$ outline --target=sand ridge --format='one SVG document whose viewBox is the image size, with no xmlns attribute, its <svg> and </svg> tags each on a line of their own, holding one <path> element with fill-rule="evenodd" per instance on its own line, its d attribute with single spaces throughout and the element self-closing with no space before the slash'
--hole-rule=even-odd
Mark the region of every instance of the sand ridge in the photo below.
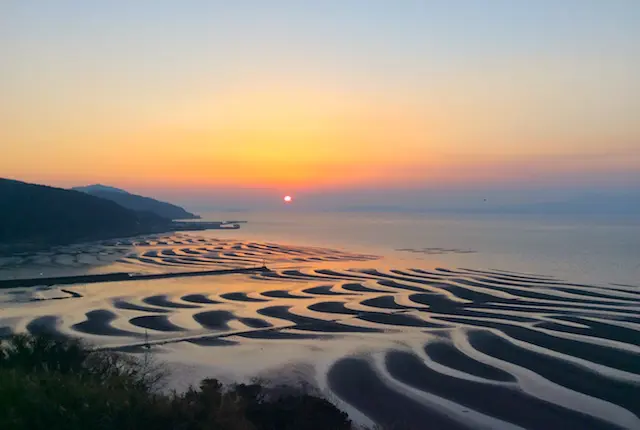
<svg viewBox="0 0 640 430">
<path fill-rule="evenodd" d="M 139 353 L 145 344 L 171 361 L 180 355 L 194 361 L 228 363 L 252 359 L 255 365 L 288 367 L 293 359 L 318 364 L 317 384 L 347 405 L 378 423 L 421 429 L 426 421 L 437 428 L 586 428 L 591 429 L 640 428 L 640 320 L 640 289 L 630 285 L 582 285 L 544 275 L 478 268 L 412 267 L 384 267 L 375 256 L 326 249 L 175 235 L 146 240 L 104 243 L 104 247 L 119 249 L 117 263 L 138 271 L 209 270 L 213 267 L 245 267 L 266 262 L 272 271 L 247 275 L 104 283 L 70 287 L 37 301 L 19 301 L 21 295 L 2 292 L 3 311 L 0 320 L 0 332 L 51 332 L 64 336 L 80 336 L 101 347 Z"/>
</svg>

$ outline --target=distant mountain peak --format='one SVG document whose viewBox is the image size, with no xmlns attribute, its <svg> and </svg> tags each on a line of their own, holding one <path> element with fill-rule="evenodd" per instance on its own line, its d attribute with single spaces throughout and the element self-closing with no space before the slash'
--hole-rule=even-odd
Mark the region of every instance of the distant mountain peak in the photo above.
<svg viewBox="0 0 640 430">
<path fill-rule="evenodd" d="M 87 186 L 71 188 L 73 190 L 78 191 L 98 197 L 110 200 L 128 209 L 140 212 L 151 212 L 161 217 L 169 219 L 197 219 L 201 217 L 187 211 L 182 207 L 148 197 L 133 194 L 121 189 L 101 184 L 95 184 Z"/>
<path fill-rule="evenodd" d="M 126 191 L 115 187 L 99 184 L 94 184 L 90 185 L 71 188 L 76 191 L 81 191 L 86 193 L 101 192 L 112 192 L 126 194 L 130 194 Z"/>
</svg>

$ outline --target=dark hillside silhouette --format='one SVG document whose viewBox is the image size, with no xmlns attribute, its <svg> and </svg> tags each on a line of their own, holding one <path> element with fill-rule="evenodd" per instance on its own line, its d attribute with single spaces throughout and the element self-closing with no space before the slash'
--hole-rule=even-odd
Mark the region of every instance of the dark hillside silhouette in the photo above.
<svg viewBox="0 0 640 430">
<path fill-rule="evenodd" d="M 152 198 L 133 194 L 121 189 L 97 184 L 83 187 L 76 187 L 72 190 L 83 192 L 98 197 L 111 200 L 126 208 L 137 211 L 146 211 L 154 213 L 162 217 L 174 220 L 183 219 L 199 219 L 200 217 L 192 213 L 188 212 L 183 208 L 173 204 L 156 200 Z"/>
<path fill-rule="evenodd" d="M 59 244 L 82 240 L 90 240 L 149 233 L 166 230 L 171 221 L 149 212 L 136 212 L 125 208 L 111 201 L 80 192 L 0 178 L 0 245 L 27 244 L 42 245 Z"/>
</svg>

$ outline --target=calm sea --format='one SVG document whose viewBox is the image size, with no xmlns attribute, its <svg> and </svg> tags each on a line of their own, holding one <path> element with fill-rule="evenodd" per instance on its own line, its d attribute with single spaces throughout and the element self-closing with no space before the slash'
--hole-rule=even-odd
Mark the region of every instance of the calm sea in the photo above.
<svg viewBox="0 0 640 430">
<path fill-rule="evenodd" d="M 423 214 L 302 212 L 285 211 L 277 213 L 253 212 L 231 213 L 206 213 L 204 220 L 247 220 L 241 229 L 231 232 L 209 231 L 207 235 L 229 237 L 310 246 L 323 246 L 384 255 L 390 265 L 456 268 L 493 269 L 551 275 L 570 281 L 601 284 L 614 283 L 640 285 L 640 222 L 611 222 L 600 220 L 537 219 L 517 217 L 432 216 Z"/>
</svg>

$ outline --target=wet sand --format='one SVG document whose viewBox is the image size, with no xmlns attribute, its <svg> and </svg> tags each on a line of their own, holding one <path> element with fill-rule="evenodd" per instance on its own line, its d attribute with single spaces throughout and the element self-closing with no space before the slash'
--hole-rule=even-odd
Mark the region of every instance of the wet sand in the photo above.
<svg viewBox="0 0 640 430">
<path fill-rule="evenodd" d="M 242 378 L 286 374 L 297 368 L 313 369 L 303 376 L 365 423 L 375 422 L 401 429 L 447 428 L 608 429 L 640 429 L 640 290 L 632 285 L 585 285 L 542 275 L 476 268 L 414 266 L 394 267 L 375 256 L 328 249 L 214 238 L 180 235 L 108 243 L 92 248 L 85 257 L 61 248 L 53 254 L 5 261 L 4 274 L 12 267 L 37 270 L 46 267 L 63 274 L 65 267 L 79 270 L 78 261 L 85 261 L 88 276 L 114 269 L 158 276 L 125 281 L 85 283 L 58 287 L 26 287 L 18 282 L 13 289 L 0 291 L 0 335 L 23 331 L 81 337 L 97 347 L 135 353 L 145 352 L 144 344 L 175 369 L 191 369 L 192 384 L 206 376 Z M 199 277 L 165 276 L 170 274 L 254 267 L 264 262 L 274 270 Z"/>
</svg>

